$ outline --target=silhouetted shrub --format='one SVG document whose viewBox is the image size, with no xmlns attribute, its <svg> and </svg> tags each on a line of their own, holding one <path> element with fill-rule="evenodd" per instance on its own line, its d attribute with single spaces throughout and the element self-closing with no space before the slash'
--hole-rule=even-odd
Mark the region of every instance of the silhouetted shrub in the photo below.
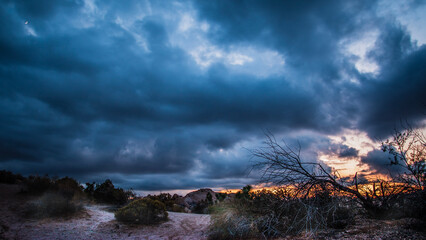
<svg viewBox="0 0 426 240">
<path fill-rule="evenodd" d="M 54 192 L 59 194 L 68 199 L 72 199 L 74 197 L 78 197 L 83 198 L 83 188 L 74 178 L 66 177 L 54 180 L 55 179 L 49 178 L 47 175 L 42 177 L 38 176 L 32 176 L 28 177 L 25 181 L 27 187 L 26 192 L 33 195 L 39 195 L 43 194 L 47 192 Z"/>
<path fill-rule="evenodd" d="M 126 223 L 137 224 L 154 224 L 163 221 L 167 220 L 168 214 L 166 211 L 165 205 L 161 202 L 157 200 L 153 200 L 149 198 L 142 198 L 144 199 L 139 199 L 132 202 L 126 206 L 121 208 L 115 212 L 115 217 L 118 221 Z"/>
<path fill-rule="evenodd" d="M 94 192 L 96 188 L 96 184 L 97 185 L 94 181 L 93 183 L 87 183 L 85 184 L 86 186 L 83 190 L 84 193 L 88 196 L 93 198 Z"/>
<path fill-rule="evenodd" d="M 120 188 L 115 188 L 111 180 L 107 179 L 104 183 L 100 184 L 90 183 L 86 183 L 86 187 L 84 191 L 89 197 L 93 198 L 96 202 L 103 203 L 121 205 L 127 203 L 130 197 L 134 197 L 133 191 L 127 191 Z"/>
<path fill-rule="evenodd" d="M 27 210 L 26 212 L 28 216 L 37 218 L 56 217 L 69 217 L 77 212 L 82 209 L 81 205 L 61 194 L 56 192 L 47 192 L 40 197 L 36 200 L 32 201 L 27 204 Z"/>
<path fill-rule="evenodd" d="M 227 194 L 226 193 L 222 193 L 218 192 L 217 194 L 216 192 L 216 196 L 219 202 L 221 202 L 227 198 Z"/>
<path fill-rule="evenodd" d="M 76 197 L 81 198 L 83 197 L 83 188 L 75 179 L 67 177 L 66 177 L 59 179 L 54 182 L 54 190 L 68 199 L 71 199 Z"/>
<path fill-rule="evenodd" d="M 38 176 L 29 176 L 26 181 L 27 188 L 27 192 L 30 194 L 36 195 L 40 195 L 44 193 L 49 190 L 53 189 L 54 187 L 54 183 L 47 175 L 42 177 Z"/>
<path fill-rule="evenodd" d="M 174 209 L 179 209 L 174 205 L 177 205 L 177 200 L 182 197 L 176 194 L 172 195 L 168 193 L 162 193 L 158 195 L 149 195 L 145 198 L 149 198 L 153 200 L 157 200 L 163 203 L 166 207 L 167 211 L 174 211 Z M 181 209 L 178 210 L 183 212 L 183 208 Z"/>
<path fill-rule="evenodd" d="M 242 190 L 236 193 L 236 198 L 239 199 L 252 199 L 253 197 L 251 193 L 249 192 L 252 190 L 252 186 L 250 185 L 246 185 L 246 186 L 242 188 Z"/>
<path fill-rule="evenodd" d="M 12 172 L 4 170 L 1 170 L 0 173 L 0 183 L 13 184 L 24 181 L 25 178 L 22 175 L 18 174 L 13 174 Z"/>
</svg>

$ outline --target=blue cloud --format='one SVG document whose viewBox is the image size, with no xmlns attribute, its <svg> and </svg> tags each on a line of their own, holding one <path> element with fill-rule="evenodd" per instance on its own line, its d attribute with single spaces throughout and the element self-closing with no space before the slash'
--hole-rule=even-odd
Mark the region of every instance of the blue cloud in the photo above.
<svg viewBox="0 0 426 240">
<path fill-rule="evenodd" d="M 167 177 L 178 179 L 169 187 L 186 188 L 209 186 L 235 186 L 253 182 L 254 178 L 246 174 L 250 157 L 242 147 L 254 147 L 262 140 L 264 128 L 286 138 L 300 140 L 310 161 L 316 159 L 318 150 L 327 149 L 330 143 L 324 135 L 337 134 L 344 128 L 360 129 L 372 136 L 384 136 L 401 117 L 416 123 L 424 119 L 424 82 L 425 48 L 415 44 L 406 30 L 392 19 L 377 15 L 376 1 L 313 1 L 298 3 L 267 1 L 201 1 L 151 2 L 129 1 L 124 4 L 113 1 L 94 1 L 92 5 L 85 1 L 7 1 L 0 4 L 0 167 L 27 174 L 44 173 L 75 176 L 87 180 L 112 175 L 122 185 L 142 189 L 166 189 L 168 182 Z M 368 57 L 380 67 L 378 75 L 360 73 L 341 45 L 345 39 L 358 37 L 378 27 L 380 34 L 373 49 L 369 49 Z M 199 64 L 194 53 L 200 46 L 208 49 L 204 54 L 217 59 L 204 66 Z M 194 26 L 185 32 L 178 28 L 185 13 Z M 343 157 L 357 155 L 354 149 L 341 147 L 338 153 Z M 293 134 L 308 131 L 312 136 Z"/>
</svg>

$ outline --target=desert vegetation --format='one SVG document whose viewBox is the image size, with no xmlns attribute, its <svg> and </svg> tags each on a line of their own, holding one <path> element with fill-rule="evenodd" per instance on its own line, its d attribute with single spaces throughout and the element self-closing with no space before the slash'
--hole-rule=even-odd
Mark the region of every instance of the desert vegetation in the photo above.
<svg viewBox="0 0 426 240">
<path fill-rule="evenodd" d="M 263 171 L 261 182 L 273 184 L 280 187 L 272 190 L 252 191 L 250 186 L 244 187 L 233 199 L 221 203 L 212 208 L 212 222 L 209 239 L 228 239 L 271 238 L 302 234 L 311 236 L 323 229 L 342 229 L 350 226 L 356 217 L 362 217 L 378 219 L 390 219 L 413 218 L 420 229 L 425 229 L 426 204 L 425 179 L 425 157 L 426 151 L 425 138 L 421 131 L 410 128 L 405 128 L 401 131 L 396 131 L 392 138 L 382 142 L 382 150 L 390 154 L 390 165 L 398 165 L 404 168 L 404 172 L 390 179 L 377 179 L 373 181 L 359 181 L 357 174 L 351 179 L 341 178 L 338 172 L 331 171 L 319 162 L 308 162 L 301 159 L 301 146 L 291 147 L 284 142 L 280 143 L 272 135 L 267 134 L 264 146 L 252 151 L 253 155 L 261 160 L 256 163 L 254 167 Z"/>
<path fill-rule="evenodd" d="M 330 189 L 324 188 L 313 189 L 312 193 L 309 197 L 303 198 L 298 197 L 295 190 L 290 188 L 278 188 L 267 190 L 252 191 L 250 186 L 245 186 L 233 199 L 219 203 L 212 208 L 212 222 L 209 239 L 239 239 L 272 238 L 287 235 L 294 235 L 303 232 L 313 232 L 328 227 L 342 229 L 351 223 L 357 210 L 350 207 L 350 199 L 341 199 L 343 197 L 333 196 Z"/>
<path fill-rule="evenodd" d="M 184 207 L 179 204 L 179 200 L 183 197 L 176 194 L 170 195 L 172 194 L 166 193 L 162 193 L 158 195 L 148 195 L 146 198 L 153 200 L 155 200 L 161 202 L 165 207 L 167 211 L 178 212 L 185 212 Z"/>
<path fill-rule="evenodd" d="M 0 183 L 13 184 L 17 184 L 21 187 L 19 194 L 26 197 L 27 200 L 24 206 L 25 217 L 38 218 L 63 217 L 70 217 L 77 214 L 83 210 L 83 205 L 93 201 L 97 203 L 103 203 L 121 206 L 129 202 L 130 198 L 134 197 L 133 191 L 125 190 L 115 187 L 108 178 L 103 184 L 89 183 L 84 187 L 75 179 L 68 177 L 61 178 L 45 176 L 32 176 L 24 177 L 19 174 L 15 174 L 9 171 L 3 170 L 0 173 Z"/>
<path fill-rule="evenodd" d="M 19 183 L 24 181 L 25 179 L 22 175 L 18 174 L 15 174 L 10 171 L 4 170 L 0 170 L 0 183 L 13 184 Z"/>
<path fill-rule="evenodd" d="M 125 190 L 121 188 L 116 188 L 111 180 L 107 179 L 101 184 L 96 184 L 95 182 L 91 183 L 86 183 L 86 187 L 84 190 L 88 197 L 99 203 L 102 203 L 118 205 L 123 205 L 127 203 L 130 199 L 135 197 L 135 194 L 130 190 Z"/>
<path fill-rule="evenodd" d="M 83 187 L 74 179 L 68 177 L 60 178 L 51 178 L 47 176 L 30 176 L 26 178 L 19 174 L 15 174 L 9 171 L 3 170 L 0 173 L 0 183 L 13 184 L 19 184 L 21 187 L 19 194 L 27 196 L 28 201 L 23 206 L 25 214 L 28 217 L 40 218 L 53 217 L 68 217 L 73 215 L 82 209 L 82 204 L 81 202 L 84 198 Z"/>
<path fill-rule="evenodd" d="M 25 194 L 30 196 L 30 199 L 26 205 L 25 208 L 26 215 L 30 217 L 40 218 L 53 217 L 69 217 L 83 210 L 82 203 L 85 197 L 83 192 L 83 188 L 75 179 L 67 177 L 57 179 L 46 176 L 41 177 L 39 176 L 31 176 L 25 179 L 21 194 Z"/>
<path fill-rule="evenodd" d="M 162 202 L 148 198 L 139 199 L 134 201 L 127 205 L 119 209 L 115 213 L 115 217 L 118 221 L 126 223 L 137 224 L 145 224 L 145 225 L 158 223 L 167 220 L 168 214 L 166 210 L 166 206 Z"/>
</svg>

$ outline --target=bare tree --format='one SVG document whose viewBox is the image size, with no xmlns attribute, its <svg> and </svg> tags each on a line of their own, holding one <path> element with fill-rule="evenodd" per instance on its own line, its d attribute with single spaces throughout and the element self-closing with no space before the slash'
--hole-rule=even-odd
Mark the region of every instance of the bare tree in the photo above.
<svg viewBox="0 0 426 240">
<path fill-rule="evenodd" d="M 382 150 L 389 153 L 391 156 L 390 164 L 400 166 L 406 171 L 397 177 L 397 180 L 401 181 L 407 185 L 407 186 L 415 188 L 415 190 L 425 190 L 426 180 L 426 138 L 421 129 L 415 129 L 407 124 L 403 126 L 403 130 L 399 130 L 395 129 L 391 138 L 382 142 Z"/>
<path fill-rule="evenodd" d="M 259 168 L 264 171 L 260 181 L 265 182 L 273 183 L 277 185 L 289 185 L 294 186 L 297 190 L 296 194 L 306 198 L 313 189 L 329 187 L 357 199 L 366 210 L 373 214 L 379 214 L 387 209 L 389 200 L 404 190 L 400 186 L 388 184 L 384 181 L 380 181 L 372 184 L 372 188 L 363 189 L 359 187 L 357 174 L 355 174 L 353 182 L 344 181 L 337 172 L 333 172 L 318 162 L 310 162 L 302 161 L 300 153 L 301 149 L 300 144 L 295 148 L 290 147 L 285 141 L 278 143 L 276 139 L 270 134 L 266 134 L 266 139 L 263 147 L 252 150 L 252 154 L 262 160 L 255 163 L 254 168 Z"/>
</svg>

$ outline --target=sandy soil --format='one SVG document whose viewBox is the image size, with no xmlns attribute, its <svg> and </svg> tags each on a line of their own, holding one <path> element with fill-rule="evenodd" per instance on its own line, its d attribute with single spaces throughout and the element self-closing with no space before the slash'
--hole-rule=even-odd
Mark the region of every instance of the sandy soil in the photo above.
<svg viewBox="0 0 426 240">
<path fill-rule="evenodd" d="M 126 226 L 115 221 L 113 213 L 105 211 L 104 206 L 89 206 L 86 211 L 87 215 L 83 217 L 60 221 L 56 220 L 48 220 L 27 222 L 14 229 L 9 230 L 11 234 L 5 237 L 12 239 L 106 239 L 177 239 L 205 239 L 204 232 L 210 221 L 210 216 L 205 215 L 178 213 L 169 212 L 169 221 L 156 226 Z"/>
<path fill-rule="evenodd" d="M 25 219 L 20 216 L 20 207 L 26 202 L 13 194 L 16 193 L 16 187 L 4 185 L 0 187 L 4 194 L 0 200 L 0 239 L 87 239 L 168 239 L 188 239 L 206 239 L 206 231 L 210 221 L 210 215 L 179 213 L 169 212 L 169 221 L 153 226 L 129 226 L 118 223 L 114 218 L 114 214 L 106 210 L 108 206 L 94 205 L 85 206 L 85 211 L 78 216 L 70 219 L 53 219 L 37 220 Z"/>
</svg>

